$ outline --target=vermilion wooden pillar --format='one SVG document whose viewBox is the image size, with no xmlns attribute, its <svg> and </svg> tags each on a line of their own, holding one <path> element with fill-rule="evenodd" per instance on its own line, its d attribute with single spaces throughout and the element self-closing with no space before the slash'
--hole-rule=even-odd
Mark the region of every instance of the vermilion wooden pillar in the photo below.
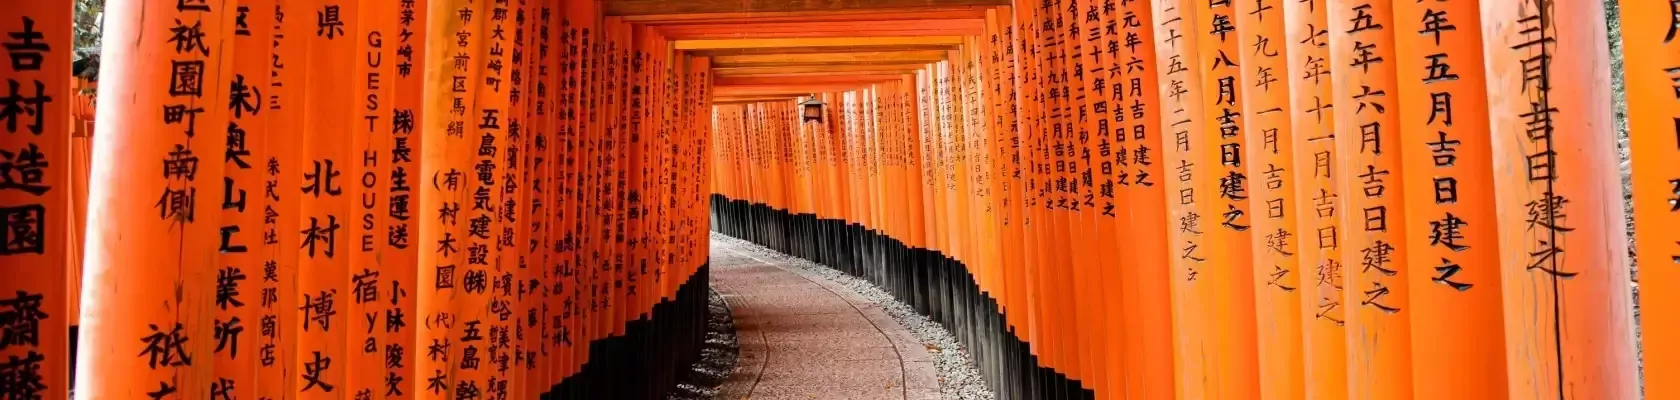
<svg viewBox="0 0 1680 400">
<path fill-rule="evenodd" d="M 1647 398 L 1680 397 L 1680 383 L 1671 372 L 1680 367 L 1680 343 L 1673 340 L 1680 327 L 1674 320 L 1680 300 L 1671 289 L 1680 281 L 1680 276 L 1666 266 L 1680 261 L 1680 209 L 1675 199 L 1680 197 L 1680 169 L 1672 162 L 1680 151 L 1680 91 L 1674 87 L 1680 76 L 1680 30 L 1675 24 L 1680 15 L 1680 3 L 1655 1 L 1620 1 L 1620 10 L 1628 110 L 1630 145 L 1633 167 L 1633 209 L 1635 220 L 1638 261 L 1648 267 L 1641 270 L 1639 280 L 1646 289 L 1641 294 L 1643 361 L 1647 367 L 1644 388 Z"/>
<path fill-rule="evenodd" d="M 428 291 L 428 270 L 419 259 L 423 251 L 431 251 L 436 243 L 423 241 L 422 223 L 428 204 L 422 201 L 421 192 L 430 180 L 422 165 L 425 158 L 424 137 L 427 85 L 425 74 L 429 64 L 438 62 L 426 55 L 431 34 L 427 32 L 429 3 L 402 2 L 394 15 L 384 16 L 396 20 L 383 37 L 392 54 L 385 62 L 392 67 L 383 84 L 389 86 L 389 135 L 384 137 L 388 142 L 383 160 L 389 164 L 389 173 L 382 179 L 388 198 L 376 199 L 376 214 L 384 215 L 386 232 L 373 232 L 375 243 L 382 241 L 387 247 L 380 255 L 387 268 L 381 269 L 384 315 L 376 318 L 384 320 L 380 351 L 383 369 L 374 393 L 387 399 L 416 399 L 425 388 L 416 373 L 425 345 L 417 334 L 426 320 L 416 307 L 421 292 Z"/>
<path fill-rule="evenodd" d="M 351 145 L 347 179 L 352 199 L 346 231 L 351 233 L 346 247 L 351 259 L 347 267 L 349 282 L 345 305 L 350 316 L 346 358 L 346 392 L 354 396 L 382 397 L 389 389 L 385 387 L 387 355 L 385 331 L 396 326 L 386 313 L 392 309 L 393 298 L 409 295 L 390 285 L 397 282 L 389 270 L 414 267 L 387 262 L 387 253 L 393 252 L 390 209 L 392 189 L 393 111 L 396 55 L 395 49 L 402 36 L 396 31 L 400 5 L 390 1 L 361 0 L 355 39 L 354 61 L 351 69 L 354 89 L 345 94 L 352 96 L 354 124 L 350 126 Z"/>
<path fill-rule="evenodd" d="M 1637 392 L 1625 223 L 1612 133 L 1608 60 L 1602 4 L 1579 0 L 1536 2 L 1480 1 L 1485 48 L 1482 62 L 1487 71 L 1493 171 L 1502 276 L 1507 368 L 1511 398 L 1632 398 Z"/>
<path fill-rule="evenodd" d="M 1296 212 L 1296 177 L 1291 174 L 1295 154 L 1289 86 L 1292 68 L 1289 61 L 1283 0 L 1235 1 L 1236 36 L 1241 50 L 1238 58 L 1242 91 L 1241 107 L 1245 120 L 1243 157 L 1250 207 L 1252 268 L 1256 321 L 1261 399 L 1298 399 L 1304 396 L 1300 303 L 1302 282 L 1313 282 L 1303 277 L 1298 255 L 1302 250 Z"/>
<path fill-rule="evenodd" d="M 1413 387 L 1415 397 L 1435 399 L 1506 398 L 1505 341 L 1500 292 L 1498 236 L 1494 198 L 1498 196 L 1484 185 L 1493 179 L 1492 138 L 1487 130 L 1486 70 L 1478 67 L 1483 49 L 1480 30 L 1467 28 L 1480 22 L 1477 5 L 1467 0 L 1418 3 L 1403 1 L 1394 3 L 1398 97 L 1394 97 L 1401 124 L 1397 142 L 1402 159 L 1406 233 L 1410 231 L 1408 276 L 1410 290 Z"/>
<path fill-rule="evenodd" d="M 1202 300 L 1207 280 L 1201 278 L 1208 268 L 1207 255 L 1213 250 L 1205 246 L 1206 232 L 1218 226 L 1209 218 L 1204 220 L 1200 205 L 1212 201 L 1213 189 L 1196 178 L 1212 174 L 1214 169 L 1200 155 L 1214 145 L 1201 133 L 1210 126 L 1204 115 L 1202 98 L 1206 95 L 1200 86 L 1203 70 L 1197 63 L 1197 31 L 1202 29 L 1192 1 L 1156 0 L 1151 10 L 1156 24 L 1153 28 L 1156 42 L 1156 71 L 1160 73 L 1158 89 L 1161 102 L 1162 159 L 1165 163 L 1166 219 L 1170 262 L 1172 267 L 1171 291 L 1175 392 L 1180 399 L 1206 398 L 1213 395 L 1202 379 L 1214 367 L 1201 354 L 1201 349 L 1212 344 L 1214 329 L 1204 324 L 1204 315 L 1212 312 L 1210 303 Z"/>
<path fill-rule="evenodd" d="M 1111 122 L 1115 140 L 1125 137 L 1130 154 L 1116 154 L 1122 159 L 1129 159 L 1129 167 L 1116 170 L 1116 181 L 1129 180 L 1129 184 L 1120 186 L 1120 219 L 1116 240 L 1123 241 L 1129 255 L 1119 277 L 1125 321 L 1116 327 L 1124 336 L 1124 396 L 1128 398 L 1170 398 L 1173 394 L 1173 327 L 1171 311 L 1172 253 L 1168 233 L 1173 227 L 1168 218 L 1168 182 L 1174 179 L 1164 157 L 1168 143 L 1163 127 L 1165 112 L 1159 86 L 1162 82 L 1155 29 L 1156 23 L 1152 2 L 1134 0 L 1104 18 L 1105 24 L 1112 19 L 1119 27 L 1117 41 L 1122 45 L 1111 68 L 1120 68 L 1122 80 L 1115 80 L 1111 71 L 1109 80 L 1110 112 L 1127 112 L 1127 123 Z M 1115 85 L 1124 85 L 1124 94 L 1117 97 Z"/>
<path fill-rule="evenodd" d="M 359 83 L 356 76 L 344 73 L 344 67 L 362 60 L 362 54 L 358 52 L 361 8 L 359 2 L 346 0 L 316 0 L 310 8 L 318 15 L 317 29 L 308 33 L 307 84 L 302 94 L 307 112 L 303 122 L 301 161 L 293 173 L 302 176 L 299 189 L 283 188 L 301 198 L 299 218 L 299 290 L 296 295 L 298 323 L 294 328 L 299 338 L 295 368 L 299 373 L 296 396 L 301 399 L 326 399 L 357 390 L 348 380 L 353 361 L 349 344 L 350 332 L 360 327 L 354 324 L 353 304 L 356 299 L 350 277 L 351 260 L 357 250 L 359 221 L 353 209 L 358 188 L 359 152 L 354 150 L 352 123 L 360 122 L 360 115 L 354 111 L 360 97 L 344 91 Z"/>
<path fill-rule="evenodd" d="M 1332 174 L 1344 191 L 1340 194 L 1341 224 L 1339 244 L 1345 264 L 1343 305 L 1347 308 L 1349 397 L 1401 399 L 1412 398 L 1410 327 L 1413 313 L 1408 300 L 1407 248 L 1417 237 L 1407 235 L 1403 199 L 1399 112 L 1395 102 L 1399 89 L 1395 79 L 1395 36 L 1406 33 L 1395 32 L 1391 0 L 1344 0 L 1327 2 L 1329 57 L 1336 129 L 1337 157 Z"/>
<path fill-rule="evenodd" d="M 421 246 L 415 326 L 419 328 L 416 345 L 415 390 L 419 399 L 450 399 L 458 389 L 476 389 L 482 394 L 482 374 L 460 368 L 464 348 L 471 343 L 481 347 L 484 341 L 463 342 L 469 329 L 481 338 L 489 327 L 480 319 L 489 302 L 482 290 L 466 290 L 467 252 L 472 242 L 467 237 L 473 206 L 472 193 L 477 176 L 471 169 L 475 160 L 477 135 L 469 139 L 467 135 L 476 132 L 482 114 L 474 107 L 483 65 L 477 61 L 487 46 L 484 33 L 488 15 L 481 2 L 440 0 L 427 3 L 426 43 L 423 63 L 425 95 L 421 108 L 421 171 L 419 237 Z M 472 58 L 456 62 L 456 56 L 463 53 Z M 485 354 L 479 353 L 479 363 Z"/>
<path fill-rule="evenodd" d="M 503 334 L 510 334 L 510 320 L 504 316 L 511 298 L 507 280 L 512 273 L 500 262 L 517 251 L 505 247 L 501 239 L 506 221 L 503 200 L 506 180 L 504 175 L 509 169 L 505 155 L 513 115 L 510 92 L 516 86 L 511 82 L 513 38 L 518 29 L 513 2 L 482 3 L 483 8 L 478 18 L 483 18 L 482 51 L 474 54 L 471 60 L 480 70 L 480 79 L 467 82 L 467 90 L 476 92 L 475 101 L 468 109 L 466 136 L 469 152 L 465 186 L 469 191 L 461 206 L 461 216 L 465 229 L 461 241 L 466 258 L 460 267 L 460 291 L 466 296 L 456 299 L 461 334 L 456 338 L 459 358 L 453 358 L 461 374 L 457 381 L 457 398 L 463 385 L 470 391 L 475 388 L 486 396 L 505 395 L 506 368 L 501 365 L 512 361 L 511 356 L 503 358 L 507 350 L 501 347 Z"/>
<path fill-rule="evenodd" d="M 10 5 L 0 12 L 0 31 L 7 33 L 3 42 L 9 56 L 8 62 L 0 63 L 0 77 L 7 85 L 8 112 L 0 129 L 0 166 L 5 167 L 0 179 L 0 240 L 0 322 L 0 374 L 9 390 L 0 396 L 37 399 L 65 399 L 70 389 L 68 370 L 75 360 L 70 359 L 68 328 L 77 317 L 71 314 L 74 292 L 69 292 L 70 269 L 81 265 L 68 265 L 73 212 L 71 177 L 71 105 L 81 99 L 71 92 L 72 37 L 71 33 L 72 1 L 41 1 Z M 105 327 L 102 337 L 127 336 L 125 331 L 144 327 L 127 324 Z M 134 63 L 163 64 L 149 56 L 132 58 Z M 162 88 L 130 83 L 124 86 L 136 91 Z M 136 365 L 131 360 L 103 364 L 107 369 L 121 364 Z M 154 128 L 157 138 L 173 133 L 167 130 Z M 111 307 L 113 299 L 103 299 L 100 309 Z"/>
<path fill-rule="evenodd" d="M 236 51 L 232 74 L 228 78 L 230 120 L 223 133 L 225 150 L 221 158 L 226 174 L 220 194 L 222 221 L 220 229 L 222 261 L 216 268 L 216 287 L 219 293 L 226 293 L 229 301 L 217 302 L 217 316 L 212 327 L 215 344 L 215 380 L 212 384 L 212 397 L 225 396 L 239 398 L 256 397 L 259 386 L 258 369 L 265 358 L 259 351 L 263 338 L 265 307 L 272 310 L 279 297 L 278 293 L 264 289 L 279 281 L 278 268 L 270 276 L 264 268 L 266 243 L 279 241 L 278 232 L 269 237 L 265 224 L 265 208 L 270 199 L 265 190 L 268 174 L 268 120 L 272 100 L 265 98 L 271 74 L 275 0 L 239 1 L 236 10 L 245 17 L 235 19 L 233 38 Z M 267 328 L 270 334 L 279 328 L 276 318 Z"/>
<path fill-rule="evenodd" d="M 1304 397 L 1310 399 L 1342 399 L 1348 397 L 1345 325 L 1344 275 L 1350 271 L 1341 254 L 1340 193 L 1344 192 L 1335 181 L 1338 176 L 1334 171 L 1337 153 L 1334 136 L 1334 99 L 1328 65 L 1329 49 L 1327 10 L 1323 2 L 1284 2 L 1286 53 L 1291 70 L 1288 76 L 1293 159 L 1290 165 L 1296 181 L 1296 209 L 1285 211 L 1297 214 L 1298 230 L 1301 302 L 1298 309 L 1302 316 L 1302 332 Z"/>
<path fill-rule="evenodd" d="M 258 350 L 257 396 L 273 398 L 294 397 L 300 375 L 296 366 L 300 337 L 297 327 L 301 325 L 299 286 L 302 235 L 301 192 L 290 189 L 303 187 L 304 144 L 300 136 L 266 135 L 265 147 L 269 156 L 264 162 L 265 181 L 262 193 L 264 203 L 263 260 L 263 321 L 259 326 L 262 342 Z M 283 15 L 305 15 L 314 11 L 312 1 L 276 0 L 276 10 L 268 21 L 274 28 L 271 40 L 271 63 L 265 91 L 268 110 L 265 118 L 266 132 L 303 132 L 308 113 L 306 91 L 309 78 L 309 51 L 316 24 L 303 18 L 284 18 Z M 270 280 L 269 267 L 275 271 Z"/>
<path fill-rule="evenodd" d="M 170 2 L 108 1 L 103 29 L 109 44 L 102 51 L 100 98 L 129 100 L 108 102 L 97 110 L 93 165 L 90 177 L 89 224 L 80 341 L 105 350 L 77 352 L 78 395 L 89 398 L 208 398 L 213 382 L 213 325 L 218 297 L 215 285 L 220 256 L 220 223 L 225 129 L 228 123 L 228 71 L 233 71 L 233 22 L 238 10 L 226 2 L 190 1 Z M 69 20 L 42 17 L 35 27 L 62 39 Z M 43 67 L 56 68 L 49 60 L 67 62 L 68 40 L 47 43 L 66 53 L 44 55 Z M 19 93 L 39 94 L 46 86 L 38 87 L 20 82 Z M 61 112 L 44 123 L 62 123 L 69 119 Z M 52 290 L 62 290 L 62 281 L 55 278 Z"/>
</svg>

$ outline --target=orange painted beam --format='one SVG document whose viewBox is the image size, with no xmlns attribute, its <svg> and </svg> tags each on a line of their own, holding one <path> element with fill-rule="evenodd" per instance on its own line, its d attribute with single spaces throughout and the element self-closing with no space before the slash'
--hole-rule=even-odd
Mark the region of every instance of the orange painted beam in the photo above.
<svg viewBox="0 0 1680 400">
<path fill-rule="evenodd" d="M 680 50 L 690 55 L 711 57 L 735 55 L 801 54 L 826 53 L 867 52 L 932 51 L 946 51 L 955 49 L 960 46 L 953 44 L 908 44 L 904 45 L 857 45 L 835 46 L 799 46 L 760 48 L 689 49 Z"/>
<path fill-rule="evenodd" d="M 680 40 L 675 42 L 675 49 L 683 50 L 753 49 L 776 49 L 794 47 L 845 48 L 857 46 L 904 46 L 937 45 L 957 46 L 962 44 L 962 38 L 958 36 L 874 37 L 853 35 L 849 37 L 799 38 L 737 39 Z"/>
<path fill-rule="evenodd" d="M 751 0 L 691 0 L 676 2 L 665 0 L 610 0 L 601 3 L 603 15 L 615 16 L 656 15 L 700 13 L 733 13 L 834 11 L 839 10 L 855 10 L 920 6 L 994 6 L 1010 4 L 1010 0 L 841 0 L 819 1 Z"/>
<path fill-rule="evenodd" d="M 727 87 L 736 86 L 806 85 L 847 84 L 870 84 L 897 80 L 903 75 L 899 74 L 870 74 L 866 75 L 813 76 L 807 77 L 759 76 L 737 76 L 721 77 L 716 80 L 718 85 Z"/>
<path fill-rule="evenodd" d="M 807 66 L 767 67 L 735 67 L 717 68 L 713 70 L 720 78 L 733 76 L 752 75 L 783 75 L 808 74 L 836 75 L 859 74 L 901 74 L 915 71 L 925 65 L 925 63 L 906 63 L 902 64 L 872 65 Z"/>
<path fill-rule="evenodd" d="M 961 28 L 929 29 L 921 29 L 913 27 L 896 29 L 840 30 L 831 30 L 792 32 L 759 32 L 755 31 L 737 32 L 695 33 L 675 33 L 670 35 L 686 40 L 750 39 L 771 39 L 794 38 L 808 39 L 821 38 L 851 38 L 863 34 L 872 37 L 920 37 L 976 34 L 976 29 Z"/>
<path fill-rule="evenodd" d="M 879 64 L 917 64 L 916 69 L 927 62 L 937 62 L 946 60 L 946 50 L 904 50 L 904 52 L 811 52 L 811 54 L 752 54 L 722 55 L 714 60 L 714 69 L 724 69 L 724 67 L 758 67 L 779 66 L 822 67 L 845 66 L 879 66 Z"/>
<path fill-rule="evenodd" d="M 794 38 L 872 36 L 876 37 L 895 36 L 929 36 L 978 35 L 982 32 L 983 21 L 975 19 L 963 20 L 925 19 L 921 20 L 869 20 L 865 21 L 750 23 L 738 22 L 657 27 L 657 33 L 674 40 L 745 38 Z"/>
<path fill-rule="evenodd" d="M 776 85 L 750 85 L 728 86 L 718 86 L 714 91 L 715 95 L 722 96 L 788 94 L 822 92 L 837 92 L 861 89 L 868 85 L 860 83 L 835 83 L 833 84 L 814 84 L 796 85 L 792 84 Z"/>
<path fill-rule="evenodd" d="M 776 12 L 698 13 L 688 14 L 658 14 L 623 16 L 624 21 L 643 25 L 660 26 L 719 23 L 742 23 L 853 21 L 899 20 L 912 19 L 979 19 L 984 17 L 985 7 L 979 6 L 927 6 L 925 7 L 877 8 L 857 10 L 831 10 Z"/>
</svg>

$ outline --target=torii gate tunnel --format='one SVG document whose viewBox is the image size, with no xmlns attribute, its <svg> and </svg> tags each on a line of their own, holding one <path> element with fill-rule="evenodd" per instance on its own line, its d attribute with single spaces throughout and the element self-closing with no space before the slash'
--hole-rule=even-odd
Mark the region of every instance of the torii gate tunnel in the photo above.
<svg viewBox="0 0 1680 400">
<path fill-rule="evenodd" d="M 968 347 L 990 387 L 1003 399 L 1680 399 L 1680 3 L 1680 0 L 1619 0 L 1620 38 L 1607 37 L 1606 4 L 1597 0 L 689 0 L 105 0 L 101 15 L 72 0 L 12 0 L 0 6 L 0 95 L 0 399 L 661 399 L 697 356 L 706 312 L 708 228 L 865 277 L 948 328 Z M 99 48 L 79 48 L 84 21 L 101 22 Z"/>
</svg>

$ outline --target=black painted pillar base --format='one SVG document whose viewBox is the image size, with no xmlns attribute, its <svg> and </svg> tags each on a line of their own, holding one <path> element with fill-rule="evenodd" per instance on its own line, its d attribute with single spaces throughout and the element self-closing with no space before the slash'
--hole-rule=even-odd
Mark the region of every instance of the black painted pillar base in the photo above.
<svg viewBox="0 0 1680 400">
<path fill-rule="evenodd" d="M 794 214 L 759 204 L 713 194 L 711 203 L 712 227 L 714 231 L 745 240 L 794 256 L 807 259 L 871 282 L 944 327 L 968 348 L 988 385 L 1001 399 L 1035 399 L 1080 400 L 1094 399 L 1094 392 L 1082 387 L 1080 382 L 1050 368 L 1041 366 L 1028 344 L 1009 328 L 996 300 L 981 292 L 965 265 L 936 251 L 909 247 L 899 240 L 857 224 L 839 220 L 822 219 L 810 214 Z"/>
<path fill-rule="evenodd" d="M 709 264 L 704 264 L 680 287 L 674 297 L 654 305 L 652 312 L 626 325 L 625 335 L 596 340 L 590 343 L 590 360 L 580 372 L 566 378 L 538 397 L 544 400 L 579 399 L 611 399 L 654 400 L 663 399 L 691 369 L 691 365 L 698 359 L 705 336 L 708 316 Z"/>
</svg>

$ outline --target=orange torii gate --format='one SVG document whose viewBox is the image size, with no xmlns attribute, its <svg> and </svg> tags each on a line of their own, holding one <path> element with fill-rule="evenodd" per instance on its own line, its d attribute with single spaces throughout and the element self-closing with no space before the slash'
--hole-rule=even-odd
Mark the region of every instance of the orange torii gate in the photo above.
<svg viewBox="0 0 1680 400">
<path fill-rule="evenodd" d="M 1632 200 L 1618 197 L 1608 45 L 1601 2 L 1581 0 L 1308 0 L 934 1 L 901 10 L 851 9 L 898 2 L 836 2 L 840 8 L 711 13 L 719 0 L 668 8 L 647 0 L 108 0 L 93 133 L 85 149 L 73 143 L 72 1 L 33 0 L 0 9 L 0 124 L 0 398 L 372 398 L 656 398 L 692 359 L 705 307 L 707 225 L 871 280 L 948 328 L 967 345 L 995 390 L 1006 398 L 1560 398 L 1613 399 L 1674 396 L 1674 282 L 1680 185 L 1671 157 L 1680 147 L 1680 1 L 1622 1 Z M 1634 260 L 1642 264 L 1642 340 L 1636 342 L 1630 280 Z M 816 122 L 803 121 L 805 95 L 826 102 Z M 1631 203 L 1636 244 L 1630 257 L 1624 203 Z M 1635 343 L 1644 344 L 1644 382 L 1639 382 Z"/>
<path fill-rule="evenodd" d="M 0 398 L 67 398 L 72 373 L 83 375 L 77 395 L 93 398 L 232 398 L 255 397 L 459 398 L 463 396 L 651 397 L 671 387 L 696 354 L 705 307 L 704 208 L 698 206 L 705 172 L 671 167 L 709 152 L 709 124 L 698 123 L 711 86 L 706 57 L 670 51 L 660 32 L 606 19 L 588 2 L 533 0 L 496 2 L 287 0 L 145 2 L 117 0 L 108 4 L 101 95 L 117 100 L 97 111 L 92 157 L 72 158 L 70 115 L 71 1 L 35 2 L 0 13 L 13 68 L 5 74 L 18 84 L 3 112 L 10 128 L 3 156 L 7 243 L 0 275 L 5 283 Z M 71 172 L 91 164 L 86 232 L 72 224 Z M 76 258 L 79 275 L 40 269 Z M 68 326 L 77 319 L 83 326 L 80 343 L 69 343 Z M 86 253 L 66 241 L 86 237 Z M 66 280 L 85 275 L 83 292 Z M 78 311 L 66 299 L 86 293 Z M 616 166 L 606 176 L 588 163 Z M 609 187 L 616 193 L 610 201 L 596 195 Z M 70 360 L 72 346 L 89 350 Z"/>
<path fill-rule="evenodd" d="M 847 88 L 815 87 L 827 107 L 820 123 L 788 116 L 795 102 L 748 98 L 715 106 L 714 217 L 717 229 L 875 281 L 946 326 L 977 353 L 982 372 L 1005 398 L 1500 398 L 1504 397 L 1629 398 L 1635 389 L 1628 272 L 1609 132 L 1608 57 L 1601 4 L 1583 1 L 1206 1 L 1158 0 L 1108 3 L 1038 2 L 986 9 L 986 30 L 940 60 Z M 1680 2 L 1623 2 L 1635 184 L 1633 201 L 1644 287 L 1646 360 L 1671 363 L 1660 317 L 1672 298 L 1662 292 L 1675 240 L 1662 225 L 1674 207 L 1668 154 L 1674 145 L 1677 71 L 1668 34 L 1680 21 Z M 1112 231 L 1100 224 L 1110 203 L 1126 212 Z M 1664 390 L 1662 373 L 1646 367 L 1647 395 Z M 915 173 L 894 174 L 899 149 L 908 149 Z M 1160 387 L 1145 374 L 1164 371 L 1172 386 Z M 1148 82 L 1143 95 L 1127 90 L 1132 77 Z M 902 136 L 895 115 L 914 116 Z M 849 205 L 843 213 L 826 211 L 826 203 Z"/>
</svg>

